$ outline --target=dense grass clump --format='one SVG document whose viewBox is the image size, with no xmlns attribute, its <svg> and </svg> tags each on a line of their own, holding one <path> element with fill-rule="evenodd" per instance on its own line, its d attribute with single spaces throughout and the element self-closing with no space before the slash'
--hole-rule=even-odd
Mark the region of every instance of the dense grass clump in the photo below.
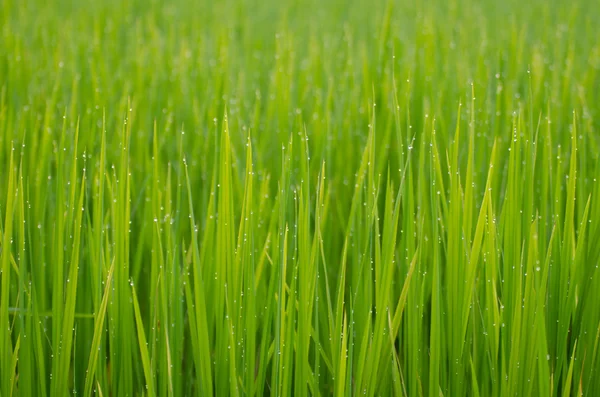
<svg viewBox="0 0 600 397">
<path fill-rule="evenodd" d="M 451 1 L 323 0 L 148 1 L 136 0 L 76 1 L 0 1 L 0 396 L 24 396 L 363 395 L 374 396 L 600 396 L 600 181 L 600 3 L 595 1 Z"/>
</svg>

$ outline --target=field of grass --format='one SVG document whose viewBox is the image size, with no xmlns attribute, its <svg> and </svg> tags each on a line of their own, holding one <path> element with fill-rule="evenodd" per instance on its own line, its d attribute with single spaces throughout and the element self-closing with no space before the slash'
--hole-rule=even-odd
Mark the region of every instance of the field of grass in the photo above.
<svg viewBox="0 0 600 397">
<path fill-rule="evenodd" d="M 458 397 L 463 396 L 600 396 L 600 53 L 600 2 L 589 0 L 518 1 L 258 0 L 195 1 L 123 0 L 85 1 L 0 0 L 0 396 L 278 396 L 337 395 Z"/>
</svg>

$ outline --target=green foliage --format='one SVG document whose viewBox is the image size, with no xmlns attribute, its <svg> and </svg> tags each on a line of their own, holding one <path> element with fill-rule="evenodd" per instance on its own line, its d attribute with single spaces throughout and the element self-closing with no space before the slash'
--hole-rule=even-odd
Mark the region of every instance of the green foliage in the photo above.
<svg viewBox="0 0 600 397">
<path fill-rule="evenodd" d="M 471 0 L 397 2 L 378 0 L 225 1 L 4 1 L 0 8 L 0 396 L 95 395 L 118 396 L 261 395 L 538 396 L 596 396 L 600 394 L 600 92 L 599 2 L 590 1 L 479 2 Z"/>
</svg>

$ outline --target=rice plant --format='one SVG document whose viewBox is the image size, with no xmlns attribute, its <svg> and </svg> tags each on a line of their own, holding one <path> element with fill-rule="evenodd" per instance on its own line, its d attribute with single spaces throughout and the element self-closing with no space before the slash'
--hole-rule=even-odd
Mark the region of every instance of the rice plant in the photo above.
<svg viewBox="0 0 600 397">
<path fill-rule="evenodd" d="M 0 8 L 0 396 L 264 396 L 600 396 L 600 57 L 600 3 L 590 0 L 519 1 L 269 0 L 78 1 L 2 0 Z"/>
</svg>

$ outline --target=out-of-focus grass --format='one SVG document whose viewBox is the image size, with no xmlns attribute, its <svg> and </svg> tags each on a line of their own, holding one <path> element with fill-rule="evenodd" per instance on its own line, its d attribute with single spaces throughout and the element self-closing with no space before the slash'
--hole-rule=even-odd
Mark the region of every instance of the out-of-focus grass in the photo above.
<svg viewBox="0 0 600 397">
<path fill-rule="evenodd" d="M 435 1 L 199 1 L 4 1 L 0 5 L 0 396 L 34 396 L 77 394 L 110 396 L 255 395 L 558 396 L 600 395 L 600 193 L 599 188 L 600 74 L 599 5 L 592 1 L 517 2 Z"/>
</svg>

